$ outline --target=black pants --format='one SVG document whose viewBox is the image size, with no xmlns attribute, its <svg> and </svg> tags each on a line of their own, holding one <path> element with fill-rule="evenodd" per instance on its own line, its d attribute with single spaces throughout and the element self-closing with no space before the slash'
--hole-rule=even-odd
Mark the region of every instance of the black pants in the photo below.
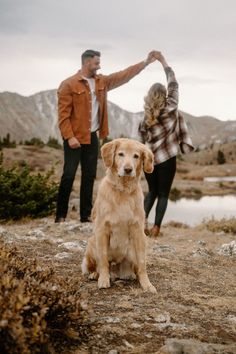
<svg viewBox="0 0 236 354">
<path fill-rule="evenodd" d="M 148 184 L 149 190 L 145 198 L 144 202 L 144 206 L 146 217 L 147 218 L 151 210 L 156 199 L 158 198 L 155 214 L 155 220 L 154 224 L 160 227 L 167 207 L 168 202 L 168 198 L 173 180 L 175 175 L 176 169 L 176 157 L 173 157 L 168 160 L 160 164 L 154 166 L 154 171 L 150 174 L 144 173 Z"/>
<path fill-rule="evenodd" d="M 71 192 L 75 176 L 79 164 L 81 161 L 81 176 L 80 199 L 80 215 L 81 219 L 89 217 L 91 215 L 92 203 L 93 187 L 97 169 L 98 149 L 98 140 L 96 132 L 91 132 L 91 144 L 82 144 L 81 147 L 74 149 L 70 148 L 67 140 L 64 141 L 64 166 L 63 173 L 60 184 L 59 189 L 57 204 L 56 218 L 66 217 L 68 211 L 68 207 L 69 199 Z"/>
</svg>

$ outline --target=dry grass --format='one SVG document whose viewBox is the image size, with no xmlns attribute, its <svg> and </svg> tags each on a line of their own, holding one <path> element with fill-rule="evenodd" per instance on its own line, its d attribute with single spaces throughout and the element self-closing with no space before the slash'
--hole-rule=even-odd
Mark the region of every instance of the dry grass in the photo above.
<svg viewBox="0 0 236 354">
<path fill-rule="evenodd" d="M 167 223 L 165 223 L 165 227 L 171 227 L 181 229 L 189 229 L 189 225 L 186 224 L 181 222 L 175 221 L 171 221 Z"/>
<path fill-rule="evenodd" d="M 0 242 L 0 270 L 1 274 L 0 285 L 1 290 L 0 301 L 0 353 L 58 353 L 62 352 L 64 348 L 70 349 L 75 345 L 77 346 L 86 339 L 89 327 L 86 323 L 86 319 L 87 313 L 82 308 L 80 300 L 80 295 L 75 284 L 71 284 L 71 282 L 56 275 L 51 267 L 42 267 L 35 259 L 31 259 L 14 247 L 7 246 Z"/>
<path fill-rule="evenodd" d="M 215 220 L 213 219 L 205 221 L 202 226 L 210 231 L 215 232 L 222 232 L 236 234 L 236 218 L 226 219 L 224 218 L 220 220 Z"/>
</svg>

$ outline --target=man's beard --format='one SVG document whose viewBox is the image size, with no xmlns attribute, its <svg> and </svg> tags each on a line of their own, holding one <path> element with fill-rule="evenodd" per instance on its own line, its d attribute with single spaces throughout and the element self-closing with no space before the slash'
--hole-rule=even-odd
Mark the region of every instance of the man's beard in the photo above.
<svg viewBox="0 0 236 354">
<path fill-rule="evenodd" d="M 95 76 L 97 72 L 97 69 L 95 69 L 89 68 L 89 73 L 91 77 Z"/>
</svg>

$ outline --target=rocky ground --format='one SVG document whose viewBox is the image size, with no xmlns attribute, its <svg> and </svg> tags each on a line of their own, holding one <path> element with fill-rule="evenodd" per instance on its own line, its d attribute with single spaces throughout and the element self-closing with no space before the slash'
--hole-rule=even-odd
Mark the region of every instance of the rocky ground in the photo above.
<svg viewBox="0 0 236 354">
<path fill-rule="evenodd" d="M 93 330 L 89 340 L 72 353 L 78 354 L 93 353 L 91 354 L 103 353 L 115 354 L 119 353 L 194 354 L 236 354 L 236 247 L 235 232 L 225 228 L 226 233 L 216 228 L 211 231 L 205 226 L 190 228 L 180 224 L 172 223 L 162 228 L 163 235 L 156 240 L 147 238 L 148 255 L 147 264 L 150 279 L 157 289 L 157 295 L 143 293 L 137 281 L 115 281 L 110 289 L 98 290 L 96 282 L 90 281 L 82 277 L 80 265 L 88 239 L 92 233 L 92 225 L 78 223 L 77 211 L 70 212 L 69 222 L 55 225 L 52 218 L 0 225 L 0 237 L 6 242 L 20 247 L 29 258 L 36 257 L 43 264 L 52 266 L 58 274 L 64 275 L 73 281 L 76 280 L 82 296 L 90 311 L 89 321 Z M 236 193 L 236 182 L 218 182 L 214 183 L 204 182 L 204 176 L 236 176 L 234 145 L 227 151 L 227 164 L 217 165 L 213 157 L 212 151 L 197 153 L 182 160 L 178 159 L 177 172 L 173 186 L 183 196 L 219 195 Z M 33 172 L 45 172 L 53 166 L 55 170 L 54 179 L 59 182 L 63 164 L 63 150 L 25 146 L 17 146 L 17 149 L 3 149 L 5 166 L 10 167 L 15 163 L 22 166 L 27 162 Z M 80 171 L 78 171 L 71 197 L 71 206 L 77 208 L 80 183 Z M 95 197 L 98 184 L 104 173 L 103 162 L 99 159 L 97 178 L 94 190 Z M 143 177 L 142 182 L 143 192 L 148 189 Z"/>
<path fill-rule="evenodd" d="M 88 239 L 92 233 L 92 224 L 82 224 L 73 218 L 68 222 L 55 225 L 52 218 L 32 221 L 26 221 L 19 223 L 5 224 L 0 227 L 0 236 L 5 242 L 16 245 L 25 251 L 28 257 L 36 257 L 43 264 L 52 266 L 59 273 L 77 281 L 81 294 L 89 309 L 90 314 L 89 319 L 92 329 L 92 334 L 88 341 L 73 352 L 77 354 L 94 353 L 106 353 L 113 354 L 122 353 L 197 354 L 236 354 L 236 248 L 235 233 L 211 232 L 204 226 L 192 228 L 177 224 L 170 224 L 163 227 L 163 235 L 156 240 L 147 238 L 148 255 L 147 260 L 148 273 L 151 281 L 157 289 L 157 294 L 143 293 L 137 281 L 115 281 L 109 289 L 98 290 L 96 281 L 90 281 L 82 277 L 80 266 Z"/>
</svg>

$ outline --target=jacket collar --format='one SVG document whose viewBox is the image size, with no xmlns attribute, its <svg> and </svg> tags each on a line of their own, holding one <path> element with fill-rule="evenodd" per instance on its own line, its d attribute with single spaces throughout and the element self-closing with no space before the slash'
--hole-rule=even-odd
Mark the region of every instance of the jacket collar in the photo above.
<svg viewBox="0 0 236 354">
<path fill-rule="evenodd" d="M 77 73 L 77 78 L 80 82 L 81 81 L 85 80 L 81 73 L 81 71 L 80 69 Z M 96 74 L 94 77 L 95 80 L 99 79 L 99 75 Z"/>
</svg>

